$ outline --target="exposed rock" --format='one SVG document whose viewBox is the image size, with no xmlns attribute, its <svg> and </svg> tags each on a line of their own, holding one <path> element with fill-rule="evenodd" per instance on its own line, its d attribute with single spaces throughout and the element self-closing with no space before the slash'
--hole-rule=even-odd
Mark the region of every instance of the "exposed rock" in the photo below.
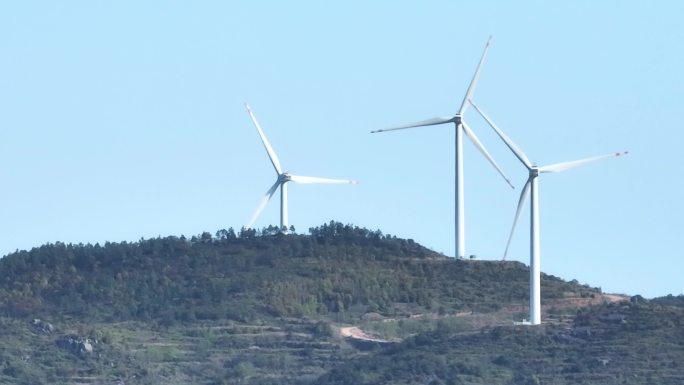
<svg viewBox="0 0 684 385">
<path fill-rule="evenodd" d="M 34 329 L 41 333 L 46 334 L 50 334 L 54 331 L 54 327 L 51 323 L 43 321 L 40 319 L 33 319 L 32 323 L 34 327 Z"/>
<path fill-rule="evenodd" d="M 88 339 L 87 339 L 81 343 L 81 349 L 86 353 L 91 353 L 93 352 L 93 348 L 91 343 L 90 343 Z"/>
<path fill-rule="evenodd" d="M 93 353 L 93 347 L 90 338 L 79 338 L 81 337 L 70 335 L 72 336 L 65 336 L 57 340 L 56 343 L 58 346 L 69 351 L 74 354 L 84 356 Z"/>
</svg>

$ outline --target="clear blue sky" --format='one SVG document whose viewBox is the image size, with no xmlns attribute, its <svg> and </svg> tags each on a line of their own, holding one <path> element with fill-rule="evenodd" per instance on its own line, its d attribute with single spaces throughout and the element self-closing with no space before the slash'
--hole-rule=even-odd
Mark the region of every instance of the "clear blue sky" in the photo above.
<svg viewBox="0 0 684 385">
<path fill-rule="evenodd" d="M 495 38 L 474 99 L 538 164 L 547 164 L 627 149 L 630 156 L 540 178 L 542 271 L 616 292 L 654 296 L 683 293 L 681 244 L 684 231 L 682 128 L 679 116 L 684 98 L 683 3 L 630 1 L 520 2 L 256 2 L 22 1 L 0 4 L 0 255 L 57 241 L 77 243 L 132 240 L 167 235 L 191 235 L 245 224 L 276 176 L 242 104 L 249 101 L 286 169 L 296 174 L 360 180 L 357 186 L 290 185 L 290 221 L 300 232 L 333 219 L 413 239 L 437 251 L 453 256 L 454 129 L 442 126 L 371 135 L 370 130 L 456 112 L 488 35 Z M 497 260 L 502 254 L 526 171 L 471 108 L 466 118 L 518 189 L 511 191 L 469 142 L 464 142 L 466 191 L 466 253 Z M 528 215 L 526 211 L 512 245 L 511 259 L 528 262 Z M 257 223 L 258 227 L 278 223 L 278 203 L 274 198 Z"/>
</svg>

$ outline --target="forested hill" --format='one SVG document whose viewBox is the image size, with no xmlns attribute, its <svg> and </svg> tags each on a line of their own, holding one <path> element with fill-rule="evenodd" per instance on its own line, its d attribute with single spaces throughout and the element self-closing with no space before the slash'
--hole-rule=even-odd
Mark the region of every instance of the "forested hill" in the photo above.
<svg viewBox="0 0 684 385">
<path fill-rule="evenodd" d="M 261 231 L 243 230 L 237 234 L 231 229 L 190 237 L 169 237 L 100 245 L 50 244 L 8 255 L 0 260 L 0 312 L 10 316 L 61 314 L 94 321 L 151 320 L 165 324 L 198 320 L 229 319 L 248 322 L 271 317 L 331 316 L 336 320 L 352 320 L 372 311 L 389 316 L 434 312 L 445 314 L 463 311 L 488 312 L 510 303 L 525 304 L 528 293 L 528 273 L 526 267 L 517 263 L 455 261 L 413 242 L 358 227 L 332 222 L 310 230 L 308 235 L 281 235 L 274 226 Z M 597 293 L 594 289 L 565 282 L 551 276 L 543 276 L 544 299 L 560 298 L 565 296 L 586 297 Z"/>
<path fill-rule="evenodd" d="M 50 244 L 0 258 L 0 384 L 138 385 L 225 384 L 275 385 L 356 384 L 681 384 L 684 378 L 683 296 L 648 300 L 603 294 L 600 290 L 543 274 L 542 280 L 543 327 L 514 326 L 528 313 L 529 270 L 518 262 L 453 260 L 411 241 L 332 221 L 305 234 L 280 234 L 276 227 L 235 232 L 231 229 L 189 237 L 170 237 L 99 245 Z"/>
</svg>

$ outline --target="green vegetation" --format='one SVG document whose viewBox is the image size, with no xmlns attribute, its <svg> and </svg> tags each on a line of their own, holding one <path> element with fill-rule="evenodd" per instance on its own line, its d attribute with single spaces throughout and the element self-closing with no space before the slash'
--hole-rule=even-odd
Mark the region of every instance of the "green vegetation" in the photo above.
<svg viewBox="0 0 684 385">
<path fill-rule="evenodd" d="M 540 327 L 518 326 L 495 327 L 476 333 L 461 333 L 444 325 L 433 332 L 418 335 L 372 356 L 352 360 L 319 379 L 318 384 L 561 384 L 684 384 L 684 309 L 650 303 L 632 303 L 624 302 L 604 305 L 580 311 L 571 323 L 548 324 Z"/>
<path fill-rule="evenodd" d="M 332 222 L 309 230 L 309 234 L 281 234 L 276 227 L 235 232 L 231 229 L 190 237 L 172 237 L 99 245 L 51 244 L 11 254 L 0 260 L 0 384 L 229 384 L 384 384 L 588 383 L 592 377 L 605 384 L 681 383 L 682 367 L 672 363 L 684 358 L 681 318 L 684 307 L 682 296 L 648 301 L 636 296 L 630 304 L 608 305 L 600 290 L 546 275 L 542 276 L 543 302 L 549 323 L 541 328 L 504 326 L 527 315 L 528 275 L 527 267 L 516 262 L 455 261 L 410 241 L 357 227 Z M 355 325 L 374 337 L 393 342 L 367 341 L 342 337 L 341 326 Z M 636 377 L 615 374 L 628 367 Z"/>
<path fill-rule="evenodd" d="M 462 311 L 487 312 L 500 309 L 501 304 L 527 301 L 527 269 L 519 263 L 454 262 L 411 241 L 333 222 L 310 230 L 311 235 L 282 235 L 271 229 L 264 229 L 265 235 L 257 236 L 255 232 L 244 230 L 237 235 L 231 230 L 217 232 L 216 239 L 208 233 L 189 239 L 173 237 L 100 245 L 51 244 L 5 256 L 0 265 L 0 311 L 9 316 L 39 316 L 58 313 L 85 320 L 110 322 L 128 320 L 155 321 L 169 326 L 177 323 L 226 319 L 249 322 L 277 317 L 329 316 L 335 320 L 353 322 L 368 311 L 390 316 L 439 311 L 443 313 Z M 589 296 L 597 291 L 567 283 L 552 277 L 545 277 L 544 297 Z"/>
</svg>

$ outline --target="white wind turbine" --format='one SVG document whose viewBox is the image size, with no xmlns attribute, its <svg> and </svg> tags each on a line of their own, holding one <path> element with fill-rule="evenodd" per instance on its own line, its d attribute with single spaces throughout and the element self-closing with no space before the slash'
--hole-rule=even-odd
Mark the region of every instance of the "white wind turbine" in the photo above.
<svg viewBox="0 0 684 385">
<path fill-rule="evenodd" d="M 280 207 L 280 230 L 286 234 L 288 226 L 287 187 L 287 183 L 291 181 L 296 183 L 305 184 L 356 184 L 359 182 L 352 180 L 333 179 L 294 175 L 283 171 L 278 158 L 275 152 L 268 141 L 262 129 L 252 111 L 249 105 L 245 103 L 245 106 L 257 130 L 275 170 L 278 175 L 276 181 L 267 191 L 246 227 L 250 229 L 269 201 L 274 194 L 277 188 L 280 187 L 281 196 Z"/>
<path fill-rule="evenodd" d="M 514 188 L 510 181 L 483 145 L 475 134 L 462 118 L 468 106 L 468 101 L 473 95 L 491 40 L 491 35 L 486 44 L 485 48 L 458 112 L 454 115 L 450 117 L 440 117 L 371 132 L 376 133 L 418 127 L 436 125 L 447 123 L 454 123 L 456 130 L 455 149 L 455 164 L 456 168 L 455 177 L 455 199 L 456 203 L 455 222 L 456 237 L 455 242 L 455 253 L 457 258 L 465 258 L 465 252 L 464 193 L 463 166 L 462 133 L 465 133 L 476 147 L 488 160 L 496 169 L 510 186 Z"/>
<path fill-rule="evenodd" d="M 532 163 L 521 149 L 504 133 L 497 127 L 491 119 L 470 100 L 471 104 L 495 131 L 513 153 L 528 170 L 529 174 L 528 180 L 522 190 L 510 234 L 507 243 L 503 258 L 506 258 L 515 228 L 529 194 L 531 194 L 530 229 L 530 324 L 537 325 L 541 324 L 540 271 L 540 243 L 538 198 L 539 200 L 538 179 L 539 173 L 551 173 L 563 171 L 590 163 L 627 154 L 627 151 L 614 153 L 539 167 Z"/>
</svg>

